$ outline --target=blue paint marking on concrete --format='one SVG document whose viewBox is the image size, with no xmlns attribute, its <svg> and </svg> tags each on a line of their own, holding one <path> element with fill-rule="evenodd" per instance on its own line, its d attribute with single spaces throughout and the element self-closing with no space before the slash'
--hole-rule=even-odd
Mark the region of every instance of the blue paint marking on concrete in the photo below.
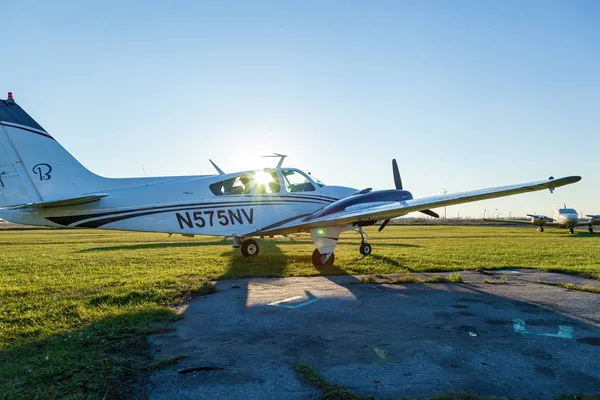
<svg viewBox="0 0 600 400">
<path fill-rule="evenodd" d="M 558 333 L 550 333 L 532 332 L 527 330 L 525 321 L 518 319 L 513 319 L 513 328 L 516 333 L 552 337 L 567 339 L 573 339 L 574 328 L 569 326 L 559 326 Z"/>
<path fill-rule="evenodd" d="M 314 298 L 314 297 L 308 300 L 298 304 L 291 305 L 285 304 L 295 300 L 301 299 L 303 297 L 301 296 L 296 296 L 290 298 L 270 303 L 267 305 L 273 306 L 291 309 L 294 309 L 306 306 L 315 302 L 319 300 L 319 298 Z"/>
</svg>

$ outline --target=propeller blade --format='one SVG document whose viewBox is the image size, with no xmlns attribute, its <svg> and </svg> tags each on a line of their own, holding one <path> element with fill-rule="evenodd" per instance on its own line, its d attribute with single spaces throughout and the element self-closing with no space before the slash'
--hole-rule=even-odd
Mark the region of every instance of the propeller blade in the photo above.
<svg viewBox="0 0 600 400">
<path fill-rule="evenodd" d="M 421 210 L 420 212 L 427 215 L 435 218 L 439 218 L 441 216 L 435 212 L 431 210 Z"/>
<path fill-rule="evenodd" d="M 390 221 L 390 219 L 386 219 L 381 225 L 382 226 L 380 226 L 378 231 L 381 232 L 387 225 Z"/>
<path fill-rule="evenodd" d="M 392 159 L 392 163 L 394 180 L 396 189 L 398 190 L 402 190 L 403 188 L 401 179 L 396 159 Z"/>
</svg>

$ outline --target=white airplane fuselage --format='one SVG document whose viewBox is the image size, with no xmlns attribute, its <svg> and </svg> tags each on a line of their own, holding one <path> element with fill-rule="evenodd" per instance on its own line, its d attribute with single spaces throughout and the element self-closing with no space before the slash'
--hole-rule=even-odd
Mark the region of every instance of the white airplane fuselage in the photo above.
<svg viewBox="0 0 600 400">
<path fill-rule="evenodd" d="M 554 218 L 560 227 L 564 228 L 568 228 L 573 227 L 578 225 L 579 220 L 578 213 L 574 209 L 565 208 L 559 209 L 555 211 Z"/>
<path fill-rule="evenodd" d="M 282 183 L 286 181 L 281 171 L 293 171 L 307 179 L 311 183 L 305 185 L 311 190 L 290 192 L 283 184 L 277 193 L 258 193 L 256 185 L 249 193 L 216 195 L 210 189 L 210 185 L 257 172 L 251 171 L 219 175 L 164 178 L 160 182 L 144 184 L 144 178 L 138 178 L 140 186 L 103 191 L 109 195 L 92 203 L 57 207 L 41 208 L 36 212 L 14 209 L 0 209 L 0 218 L 16 223 L 57 227 L 103 228 L 107 229 L 176 233 L 191 235 L 243 236 L 291 219 L 305 217 L 326 206 L 357 191 L 353 188 L 339 186 L 319 185 L 310 176 L 294 168 L 258 169 L 259 173 L 276 174 Z"/>
</svg>

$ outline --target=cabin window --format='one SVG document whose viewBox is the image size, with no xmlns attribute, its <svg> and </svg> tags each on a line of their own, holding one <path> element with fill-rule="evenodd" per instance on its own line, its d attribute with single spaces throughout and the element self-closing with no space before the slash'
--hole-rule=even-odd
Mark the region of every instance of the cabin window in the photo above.
<svg viewBox="0 0 600 400">
<path fill-rule="evenodd" d="M 280 192 L 281 186 L 279 178 L 276 172 L 272 172 L 260 171 L 256 171 L 254 175 L 254 182 L 256 189 L 256 194 L 272 194 Z"/>
<path fill-rule="evenodd" d="M 217 182 L 209 185 L 209 187 L 213 194 L 218 196 L 221 195 L 234 195 L 249 194 L 252 188 L 251 186 L 252 178 L 248 175 L 242 175 L 240 176 L 234 177 L 226 180 Z"/>
<path fill-rule="evenodd" d="M 214 183 L 208 186 L 212 193 L 217 196 L 226 195 L 239 195 L 250 194 L 254 188 L 255 194 L 266 194 L 279 193 L 281 187 L 280 180 L 275 172 L 256 171 Z"/>
<path fill-rule="evenodd" d="M 287 191 L 291 193 L 292 192 L 299 192 L 314 191 L 316 190 L 312 183 L 302 174 L 296 171 L 292 170 L 283 170 L 282 174 L 284 178 Z"/>
</svg>

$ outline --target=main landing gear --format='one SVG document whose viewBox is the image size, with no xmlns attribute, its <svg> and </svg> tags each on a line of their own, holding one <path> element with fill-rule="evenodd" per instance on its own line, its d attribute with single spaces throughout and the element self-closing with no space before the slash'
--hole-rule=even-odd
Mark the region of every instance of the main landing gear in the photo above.
<svg viewBox="0 0 600 400">
<path fill-rule="evenodd" d="M 589 233 L 593 233 L 594 231 L 592 226 L 589 226 L 588 229 Z"/>
<path fill-rule="evenodd" d="M 329 253 L 321 253 L 318 248 L 313 251 L 312 258 L 312 262 L 315 267 L 330 266 L 334 264 L 335 256 L 333 250 L 335 248 L 335 244 L 334 246 L 321 247 L 332 251 Z M 360 253 L 364 256 L 368 256 L 372 253 L 372 249 L 371 245 L 367 241 L 367 236 L 362 229 L 362 227 L 358 227 L 358 232 L 361 236 L 361 244 L 359 248 Z M 328 239 L 337 241 L 338 232 L 335 239 L 329 238 Z M 322 231 L 319 235 L 323 235 Z"/>
<path fill-rule="evenodd" d="M 569 232 L 572 234 L 574 234 L 574 227 L 572 226 L 569 227 Z"/>
<path fill-rule="evenodd" d="M 233 236 L 233 247 L 236 248 L 241 247 L 241 254 L 245 257 L 255 256 L 259 254 L 260 248 L 258 242 L 254 239 L 248 238 L 250 239 L 242 239 L 244 238 Z"/>
<path fill-rule="evenodd" d="M 329 266 L 333 265 L 335 258 L 335 256 L 333 252 L 328 254 L 321 254 L 318 249 L 313 250 L 312 259 L 312 264 L 316 267 Z"/>
<path fill-rule="evenodd" d="M 541 226 L 539 227 L 538 228 L 539 233 L 540 232 L 544 232 L 544 228 L 545 227 Z"/>
</svg>

